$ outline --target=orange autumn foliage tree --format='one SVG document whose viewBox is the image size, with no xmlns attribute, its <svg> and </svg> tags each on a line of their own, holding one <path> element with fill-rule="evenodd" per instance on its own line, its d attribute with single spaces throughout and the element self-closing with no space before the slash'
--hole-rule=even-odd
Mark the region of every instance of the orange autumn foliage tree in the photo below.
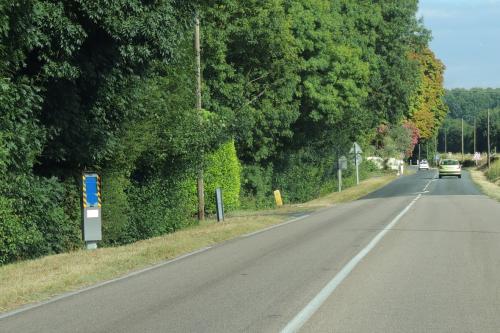
<svg viewBox="0 0 500 333">
<path fill-rule="evenodd" d="M 448 111 L 447 107 L 443 100 L 444 93 L 443 78 L 445 67 L 441 61 L 435 57 L 434 53 L 430 49 L 426 48 L 419 53 L 415 53 L 410 56 L 420 64 L 420 85 L 413 97 L 410 109 L 410 121 L 416 125 L 422 139 L 429 139 L 434 136 L 441 124 L 444 120 Z"/>
</svg>

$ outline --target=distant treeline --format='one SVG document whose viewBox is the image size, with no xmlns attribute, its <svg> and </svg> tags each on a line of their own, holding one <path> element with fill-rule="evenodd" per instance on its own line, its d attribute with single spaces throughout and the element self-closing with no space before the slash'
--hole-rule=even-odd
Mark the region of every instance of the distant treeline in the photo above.
<svg viewBox="0 0 500 333">
<path fill-rule="evenodd" d="M 457 89 L 447 90 L 445 96 L 445 101 L 449 109 L 449 114 L 442 127 L 439 134 L 439 151 L 445 151 L 445 131 L 446 135 L 447 151 L 454 152 L 461 152 L 462 118 L 464 119 L 464 152 L 469 153 L 474 153 L 474 123 L 476 127 L 476 151 L 483 152 L 487 152 L 487 116 L 488 108 L 490 111 L 490 144 L 492 150 L 500 148 L 500 88 L 492 89 L 475 88 L 473 89 Z"/>
<path fill-rule="evenodd" d="M 199 165 L 206 171 L 207 214 L 213 212 L 212 192 L 215 187 L 223 187 L 227 208 L 272 206 L 272 189 L 281 188 L 286 202 L 302 201 L 335 189 L 335 162 L 357 140 L 367 152 L 389 156 L 410 151 L 418 138 L 433 139 L 447 111 L 442 99 L 442 64 L 428 48 L 429 33 L 416 18 L 418 1 L 284 0 L 255 0 L 143 1 L 13 0 L 0 3 L 0 264 L 81 247 L 80 216 L 80 182 L 82 170 L 98 171 L 103 177 L 103 245 L 123 244 L 173 231 L 196 222 L 196 174 Z M 195 109 L 195 60 L 193 46 L 194 19 L 197 14 L 201 22 L 203 112 Z M 364 175 L 370 166 L 362 163 Z"/>
</svg>

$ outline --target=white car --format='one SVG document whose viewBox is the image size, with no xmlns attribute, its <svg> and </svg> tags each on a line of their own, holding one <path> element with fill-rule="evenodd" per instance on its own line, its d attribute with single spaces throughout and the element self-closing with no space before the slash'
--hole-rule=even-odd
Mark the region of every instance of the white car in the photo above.
<svg viewBox="0 0 500 333">
<path fill-rule="evenodd" d="M 428 161 L 424 159 L 425 160 L 421 160 L 419 164 L 419 170 L 429 170 L 429 166 Z"/>
</svg>

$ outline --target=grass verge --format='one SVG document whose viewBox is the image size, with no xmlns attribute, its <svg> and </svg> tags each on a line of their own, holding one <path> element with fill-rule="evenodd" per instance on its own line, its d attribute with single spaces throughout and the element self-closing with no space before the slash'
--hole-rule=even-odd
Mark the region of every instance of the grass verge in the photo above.
<svg viewBox="0 0 500 333">
<path fill-rule="evenodd" d="M 485 175 L 489 181 L 498 185 L 500 185 L 500 159 L 496 158 L 491 160 L 491 166 L 489 170 L 485 170 Z M 486 166 L 487 165 L 483 166 L 486 167 Z"/>
<path fill-rule="evenodd" d="M 295 214 L 313 211 L 340 203 L 355 200 L 385 185 L 394 179 L 396 175 L 384 175 L 364 180 L 359 186 L 351 187 L 340 193 L 332 193 L 324 197 L 302 204 L 288 205 L 278 209 L 251 212 L 245 211 L 228 215 L 225 222 L 219 223 L 209 220 L 198 225 L 167 235 L 119 247 L 98 249 L 93 251 L 82 250 L 74 252 L 49 256 L 38 259 L 0 266 L 0 312 L 8 311 L 27 304 L 42 301 L 63 293 L 79 289 L 124 275 L 132 271 L 138 270 L 229 239 L 286 221 Z"/>
<path fill-rule="evenodd" d="M 479 186 L 483 193 L 492 198 L 498 200 L 496 201 L 500 201 L 500 187 L 499 185 L 488 180 L 484 173 L 480 170 L 474 169 L 469 169 L 470 172 L 472 180 Z"/>
</svg>

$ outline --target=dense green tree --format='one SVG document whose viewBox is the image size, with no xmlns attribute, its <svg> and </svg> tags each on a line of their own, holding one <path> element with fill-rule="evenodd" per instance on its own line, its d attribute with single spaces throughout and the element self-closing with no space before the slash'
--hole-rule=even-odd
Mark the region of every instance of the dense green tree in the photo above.
<svg viewBox="0 0 500 333">
<path fill-rule="evenodd" d="M 300 58 L 302 62 L 299 74 L 301 78 L 300 86 L 300 116 L 294 125 L 294 136 L 293 145 L 298 148 L 304 144 L 316 149 L 326 147 L 330 149 L 336 145 L 345 144 L 349 139 L 354 140 L 362 133 L 371 127 L 370 112 L 364 106 L 368 91 L 369 65 L 361 59 L 363 51 L 355 44 L 340 37 L 342 24 L 345 19 L 331 1 L 317 0 L 315 1 L 288 1 L 288 12 L 293 23 L 292 30 L 298 45 Z"/>
<path fill-rule="evenodd" d="M 444 99 L 450 110 L 450 117 L 455 118 L 463 118 L 472 124 L 475 116 L 480 112 L 489 108 L 492 109 L 500 106 L 500 88 L 489 88 L 485 89 L 481 88 L 465 89 L 458 89 L 447 90 Z"/>
<path fill-rule="evenodd" d="M 359 2 L 345 1 L 345 7 L 351 7 L 350 11 L 357 13 L 352 17 L 360 21 L 354 23 L 362 36 L 357 38 L 364 44 L 366 57 L 371 66 L 370 87 L 371 87 L 367 105 L 377 116 L 378 122 L 385 121 L 392 123 L 400 121 L 403 116 L 407 116 L 409 111 L 412 97 L 419 84 L 419 70 L 418 63 L 411 57 L 411 53 L 426 46 L 429 38 L 428 33 L 416 18 L 418 0 L 390 1 L 384 1 L 374 3 L 370 1 L 363 1 Z"/>
<path fill-rule="evenodd" d="M 478 114 L 476 123 L 477 129 L 476 128 L 477 141 L 477 151 L 487 152 L 487 146 L 488 122 L 487 117 L 488 110 L 483 110 Z M 490 149 L 493 151 L 498 151 L 500 148 L 500 108 L 490 109 Z"/>
<path fill-rule="evenodd" d="M 462 141 L 462 123 L 461 119 L 448 118 L 443 125 L 443 131 L 446 130 L 447 136 L 447 151 L 450 152 L 460 153 L 462 150 L 461 139 Z M 473 153 L 473 127 L 465 121 L 464 124 L 464 153 Z M 444 145 L 444 140 L 442 142 Z M 444 151 L 444 149 L 441 150 Z"/>
<path fill-rule="evenodd" d="M 490 143 L 492 149 L 500 146 L 498 131 L 500 125 L 498 121 L 498 113 L 500 102 L 500 89 L 490 89 L 474 88 L 472 89 L 454 89 L 446 91 L 445 101 L 450 110 L 448 117 L 442 127 L 439 134 L 440 149 L 444 151 L 444 133 L 447 132 L 447 150 L 453 152 L 457 152 L 461 151 L 461 119 L 464 118 L 465 128 L 464 142 L 467 152 L 473 152 L 473 141 L 474 121 L 476 121 L 476 147 L 479 152 L 487 152 L 487 113 L 490 108 Z"/>
<path fill-rule="evenodd" d="M 290 126 L 298 117 L 298 103 L 294 98 L 297 93 L 299 59 L 297 53 L 297 45 L 290 30 L 291 22 L 283 6 L 283 1 L 277 0 L 268 1 L 258 0 L 246 1 L 244 5 L 237 1 L 205 1 L 202 7 L 204 76 L 206 91 L 204 103 L 207 109 L 218 114 L 225 114 L 228 118 L 233 119 L 232 126 L 240 158 L 245 162 L 258 162 L 268 160 L 283 144 L 283 139 L 293 136 Z"/>
</svg>

